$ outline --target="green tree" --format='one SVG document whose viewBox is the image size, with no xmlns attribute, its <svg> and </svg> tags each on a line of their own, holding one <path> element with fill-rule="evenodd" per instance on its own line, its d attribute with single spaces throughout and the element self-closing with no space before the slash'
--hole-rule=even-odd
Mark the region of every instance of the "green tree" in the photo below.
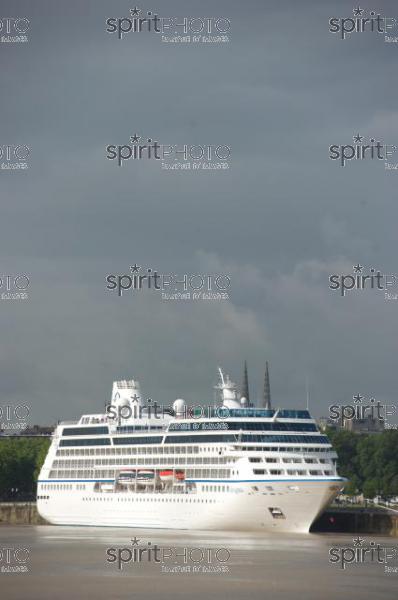
<svg viewBox="0 0 398 600">
<path fill-rule="evenodd" d="M 370 434 L 364 435 L 342 430 L 328 430 L 327 433 L 332 444 L 338 455 L 338 468 L 341 475 L 348 478 L 349 482 L 345 489 L 346 493 L 353 495 L 358 491 L 363 492 L 366 497 L 371 498 L 378 494 L 387 495 L 398 495 L 398 430 L 388 430 L 378 434 Z"/>
<path fill-rule="evenodd" d="M 366 498 L 374 498 L 378 493 L 378 481 L 376 480 L 368 479 L 370 480 L 366 480 L 363 486 L 363 493 Z"/>
<path fill-rule="evenodd" d="M 26 499 L 34 497 L 36 493 L 36 483 L 38 474 L 47 452 L 51 441 L 47 438 L 12 437 L 0 437 L 0 497 L 3 499 Z"/>
</svg>

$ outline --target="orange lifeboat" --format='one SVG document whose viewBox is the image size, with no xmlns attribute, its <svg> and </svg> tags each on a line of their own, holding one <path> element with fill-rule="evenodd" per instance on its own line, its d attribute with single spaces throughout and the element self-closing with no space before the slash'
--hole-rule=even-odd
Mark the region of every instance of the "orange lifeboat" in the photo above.
<svg viewBox="0 0 398 600">
<path fill-rule="evenodd" d="M 173 470 L 171 469 L 164 469 L 159 472 L 159 476 L 161 481 L 166 482 L 171 482 L 173 479 Z"/>
</svg>

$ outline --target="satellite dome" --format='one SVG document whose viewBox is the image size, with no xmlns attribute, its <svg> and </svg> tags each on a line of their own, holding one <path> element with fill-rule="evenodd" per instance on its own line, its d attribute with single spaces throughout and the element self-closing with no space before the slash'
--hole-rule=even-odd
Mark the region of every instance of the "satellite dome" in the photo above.
<svg viewBox="0 0 398 600">
<path fill-rule="evenodd" d="M 176 416 L 181 416 L 184 414 L 185 410 L 185 401 L 182 399 L 176 399 L 173 403 L 173 410 Z"/>
</svg>

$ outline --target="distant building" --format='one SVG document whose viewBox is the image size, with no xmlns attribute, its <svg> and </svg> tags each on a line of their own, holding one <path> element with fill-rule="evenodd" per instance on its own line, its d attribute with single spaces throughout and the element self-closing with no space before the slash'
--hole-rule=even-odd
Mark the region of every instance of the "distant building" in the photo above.
<svg viewBox="0 0 398 600">
<path fill-rule="evenodd" d="M 245 359 L 244 365 L 244 369 L 242 386 L 241 393 L 241 402 L 242 406 L 251 406 L 250 401 L 249 382 L 248 375 L 247 362 Z"/>
<path fill-rule="evenodd" d="M 33 425 L 20 430 L 15 429 L 11 430 L 7 429 L 0 429 L 0 437 L 23 437 L 46 436 L 51 436 L 55 428 L 55 425 L 51 426 L 45 426 Z"/>
<path fill-rule="evenodd" d="M 343 424 L 343 429 L 349 431 L 356 433 L 362 434 L 375 433 L 381 433 L 384 429 L 384 420 L 377 418 L 373 418 L 369 415 L 362 419 L 355 418 L 351 419 L 344 419 Z"/>
<path fill-rule="evenodd" d="M 349 431 L 360 434 L 381 433 L 384 429 L 384 421 L 377 418 L 373 418 L 369 415 L 362 419 L 357 418 L 347 419 L 343 419 L 343 425 L 340 420 L 333 419 L 324 416 L 317 419 L 318 426 L 323 431 L 327 428 L 335 430 L 342 430 Z"/>
<path fill-rule="evenodd" d="M 337 429 L 341 429 L 340 423 L 337 421 L 328 417 L 319 417 L 321 418 L 317 419 L 317 423 L 321 431 L 325 431 L 326 428 L 337 430 Z"/>
<path fill-rule="evenodd" d="M 240 396 L 240 401 L 241 405 L 252 408 L 256 407 L 256 403 L 250 402 L 249 380 L 248 373 L 247 362 L 245 359 L 244 366 L 243 375 Z M 266 362 L 264 379 L 263 396 L 260 401 L 259 408 L 271 409 L 271 393 L 270 386 L 269 365 L 267 360 Z"/>
<path fill-rule="evenodd" d="M 55 425 L 51 426 L 47 426 L 33 425 L 34 426 L 29 426 L 21 432 L 22 434 L 27 435 L 52 435 L 53 432 L 55 428 Z"/>
<path fill-rule="evenodd" d="M 263 406 L 267 409 L 271 409 L 271 396 L 270 385 L 269 368 L 268 361 L 266 361 L 265 373 L 264 380 L 263 403 Z"/>
</svg>

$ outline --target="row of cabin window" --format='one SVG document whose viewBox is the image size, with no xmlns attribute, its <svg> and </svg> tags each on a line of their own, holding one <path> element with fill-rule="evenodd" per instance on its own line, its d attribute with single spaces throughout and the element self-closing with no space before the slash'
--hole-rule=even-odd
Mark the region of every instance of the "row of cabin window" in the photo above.
<svg viewBox="0 0 398 600">
<path fill-rule="evenodd" d="M 235 461 L 229 458 L 220 456 L 208 457 L 176 457 L 151 458 L 126 458 L 124 461 L 123 458 L 117 458 L 109 459 L 99 458 L 90 460 L 69 458 L 68 460 L 54 460 L 52 467 L 53 469 L 60 468 L 84 468 L 109 465 L 122 467 L 124 465 L 132 466 L 132 463 L 139 465 L 161 465 L 165 468 L 168 467 L 172 468 L 173 464 L 183 465 L 185 464 L 190 465 L 194 464 L 198 465 L 207 464 L 228 464 Z"/>
<path fill-rule="evenodd" d="M 61 478 L 70 479 L 78 478 L 95 479 L 114 479 L 119 471 L 115 470 L 100 470 L 96 469 L 78 470 L 52 469 L 49 475 L 49 479 L 63 479 Z M 230 478 L 230 469 L 191 469 L 186 469 L 186 478 Z"/>
<path fill-rule="evenodd" d="M 301 458 L 269 457 L 264 458 L 258 457 L 250 457 L 248 462 L 255 463 L 265 462 L 268 463 L 281 463 L 279 462 L 288 463 L 301 463 L 303 462 L 309 464 L 315 464 L 319 462 L 321 464 L 325 464 L 333 462 L 327 459 L 307 458 L 301 459 Z"/>
<path fill-rule="evenodd" d="M 285 470 L 279 469 L 271 469 L 268 471 L 264 469 L 253 469 L 253 473 L 256 475 L 291 475 L 304 476 L 309 475 L 313 476 L 332 475 L 333 473 L 332 471 L 328 470 L 323 471 L 319 470 L 295 470 L 289 469 Z"/>
</svg>

